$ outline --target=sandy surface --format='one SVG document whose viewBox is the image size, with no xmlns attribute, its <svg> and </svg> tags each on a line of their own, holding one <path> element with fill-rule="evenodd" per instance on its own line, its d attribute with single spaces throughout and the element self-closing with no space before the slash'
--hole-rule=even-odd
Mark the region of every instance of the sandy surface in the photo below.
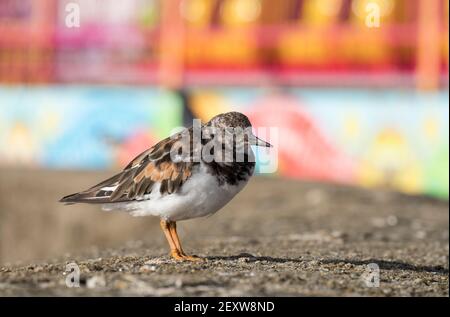
<svg viewBox="0 0 450 317">
<path fill-rule="evenodd" d="M 59 196 L 78 190 L 101 179 L 106 173 L 45 172 L 41 171 L 25 173 L 16 171 L 4 173 L 0 180 L 0 213 L 3 247 L 3 259 L 9 259 L 0 268 L 0 295 L 77 295 L 90 296 L 101 295 L 175 296 L 179 295 L 210 296 L 448 296 L 449 238 L 448 202 L 378 190 L 367 190 L 349 187 L 298 182 L 279 179 L 255 178 L 240 195 L 221 211 L 212 217 L 179 223 L 180 235 L 187 251 L 206 258 L 204 263 L 180 263 L 170 259 L 165 241 L 154 218 L 131 218 L 126 215 L 101 212 L 90 206 L 62 206 L 54 202 Z M 80 287 L 70 288 L 66 286 L 65 264 L 75 262 L 80 268 Z M 379 267 L 379 285 L 368 283 L 369 264 Z M 10 192 L 16 192 L 18 188 L 29 191 L 29 195 L 18 200 Z M 38 218 L 29 223 L 22 219 L 33 215 Z M 48 250 L 33 253 L 31 250 Z"/>
</svg>

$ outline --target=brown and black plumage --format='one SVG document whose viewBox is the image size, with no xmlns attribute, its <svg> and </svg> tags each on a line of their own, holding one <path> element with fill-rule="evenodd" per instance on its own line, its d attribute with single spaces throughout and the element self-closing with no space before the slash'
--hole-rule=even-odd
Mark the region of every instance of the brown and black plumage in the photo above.
<svg viewBox="0 0 450 317">
<path fill-rule="evenodd" d="M 200 138 L 199 142 L 194 142 L 197 131 L 192 127 L 163 140 L 137 156 L 119 173 L 86 190 L 63 197 L 60 201 L 67 204 L 80 203 L 101 204 L 105 210 L 120 209 L 137 216 L 155 215 L 161 217 L 161 225 L 171 248 L 171 254 L 175 259 L 186 260 L 196 259 L 186 255 L 182 249 L 176 230 L 176 221 L 201 217 L 215 213 L 232 199 L 246 184 L 255 169 L 254 155 L 249 145 L 270 146 L 267 142 L 263 141 L 252 134 L 250 122 L 246 116 L 237 112 L 229 112 L 215 117 L 205 124 L 199 126 Z"/>
</svg>

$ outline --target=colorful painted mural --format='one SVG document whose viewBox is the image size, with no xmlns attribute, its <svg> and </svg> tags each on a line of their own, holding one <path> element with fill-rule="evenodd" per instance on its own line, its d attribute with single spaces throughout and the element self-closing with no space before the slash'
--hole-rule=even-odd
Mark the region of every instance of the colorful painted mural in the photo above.
<svg viewBox="0 0 450 317">
<path fill-rule="evenodd" d="M 247 113 L 256 127 L 279 127 L 278 143 L 279 173 L 287 177 L 354 184 L 371 187 L 392 187 L 407 193 L 424 193 L 440 197 L 449 197 L 449 123 L 448 92 L 421 93 L 409 90 L 302 89 L 282 90 L 229 88 L 231 89 L 196 89 L 192 91 L 191 108 L 194 116 L 206 119 L 216 113 L 234 109 Z"/>
<path fill-rule="evenodd" d="M 411 90 L 312 89 L 243 88 L 198 88 L 188 90 L 184 98 L 175 92 L 144 87 L 136 88 L 121 86 L 63 86 L 27 87 L 0 87 L 0 166 L 20 165 L 53 168 L 121 168 L 134 156 L 171 132 L 174 128 L 189 124 L 190 117 L 200 118 L 205 121 L 218 113 L 234 110 L 242 111 L 248 115 L 257 130 L 275 128 L 277 134 L 261 135 L 276 145 L 274 152 L 277 158 L 275 169 L 279 175 L 293 178 L 360 185 L 371 187 L 391 187 L 407 193 L 423 193 L 445 198 L 449 196 L 449 124 L 448 91 L 433 93 L 421 93 Z M 266 158 L 260 154 L 259 167 Z"/>
<path fill-rule="evenodd" d="M 49 88 L 45 87 L 16 87 L 0 88 L 0 165 L 24 165 L 57 168 L 100 168 L 124 166 L 131 158 L 161 138 L 167 136 L 173 128 L 182 125 L 182 104 L 178 96 L 170 91 L 146 88 L 108 87 L 65 87 L 61 86 Z"/>
</svg>

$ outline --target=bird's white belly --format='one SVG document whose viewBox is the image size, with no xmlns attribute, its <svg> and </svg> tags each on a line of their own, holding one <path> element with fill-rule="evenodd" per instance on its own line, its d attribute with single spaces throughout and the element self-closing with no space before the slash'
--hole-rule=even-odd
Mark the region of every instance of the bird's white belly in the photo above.
<svg viewBox="0 0 450 317">
<path fill-rule="evenodd" d="M 134 216 L 145 216 L 149 215 L 158 216 L 166 220 L 176 221 L 206 216 L 214 213 L 220 209 L 230 201 L 246 184 L 248 180 L 242 181 L 236 185 L 229 185 L 225 182 L 220 187 L 216 176 L 207 172 L 207 168 L 201 163 L 193 172 L 191 177 L 183 184 L 178 192 L 171 194 L 161 195 L 159 191 L 159 184 L 154 187 L 151 194 L 140 201 L 106 204 L 102 207 L 106 210 L 119 209 L 128 211 Z"/>
</svg>

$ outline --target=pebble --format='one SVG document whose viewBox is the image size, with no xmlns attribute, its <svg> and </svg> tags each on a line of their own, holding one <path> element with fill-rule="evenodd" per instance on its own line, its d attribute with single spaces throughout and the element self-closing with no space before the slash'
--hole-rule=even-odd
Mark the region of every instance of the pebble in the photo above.
<svg viewBox="0 0 450 317">
<path fill-rule="evenodd" d="M 423 279 L 418 278 L 414 280 L 413 283 L 416 284 L 422 284 L 424 282 Z"/>
<path fill-rule="evenodd" d="M 106 286 L 106 282 L 104 277 L 102 276 L 94 276 L 92 277 L 87 279 L 86 284 L 87 288 L 91 288 L 89 289 L 96 288 L 102 288 Z"/>
<path fill-rule="evenodd" d="M 139 272 L 152 272 L 156 271 L 157 267 L 154 265 L 150 265 L 146 264 L 142 266 L 141 266 L 139 270 Z"/>
<path fill-rule="evenodd" d="M 183 282 L 181 278 L 179 278 L 175 280 L 174 286 L 177 288 L 181 288 L 183 286 Z"/>
</svg>

